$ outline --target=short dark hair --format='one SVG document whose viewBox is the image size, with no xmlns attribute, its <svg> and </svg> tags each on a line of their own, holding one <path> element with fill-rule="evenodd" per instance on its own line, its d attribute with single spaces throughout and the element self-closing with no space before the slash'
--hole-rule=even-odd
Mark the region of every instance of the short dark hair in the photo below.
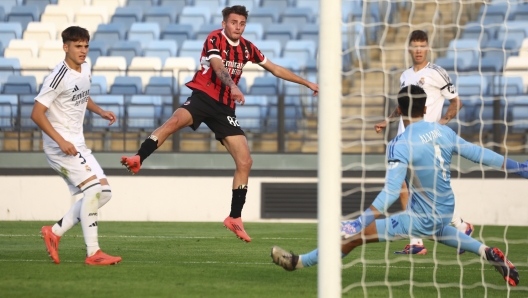
<svg viewBox="0 0 528 298">
<path fill-rule="evenodd" d="M 89 42 L 90 38 L 90 35 L 88 31 L 84 28 L 76 26 L 71 26 L 63 30 L 61 34 L 62 38 L 64 44 L 71 41 L 77 42 L 78 41 L 84 41 Z"/>
<path fill-rule="evenodd" d="M 421 30 L 414 30 L 411 34 L 409 39 L 409 43 L 411 43 L 413 41 L 424 41 L 428 43 L 428 37 L 427 33 Z"/>
<path fill-rule="evenodd" d="M 227 20 L 230 14 L 234 13 L 245 17 L 247 21 L 248 16 L 248 12 L 245 6 L 239 5 L 235 5 L 230 7 L 226 7 L 222 10 L 223 20 L 223 21 L 227 22 Z"/>
<path fill-rule="evenodd" d="M 416 85 L 409 85 L 401 89 L 398 94 L 398 102 L 401 112 L 403 116 L 408 116 L 409 109 L 411 112 L 411 117 L 422 117 L 424 113 L 423 113 L 426 102 L 427 96 L 424 90 L 420 87 Z"/>
</svg>

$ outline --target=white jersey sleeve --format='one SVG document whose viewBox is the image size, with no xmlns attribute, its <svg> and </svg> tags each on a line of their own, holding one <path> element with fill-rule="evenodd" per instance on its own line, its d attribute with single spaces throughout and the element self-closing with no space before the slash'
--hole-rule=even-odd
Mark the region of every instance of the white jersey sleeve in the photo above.
<svg viewBox="0 0 528 298">
<path fill-rule="evenodd" d="M 63 92 L 64 88 L 64 81 L 63 79 L 68 69 L 63 65 L 58 65 L 51 73 L 51 74 L 47 76 L 43 83 L 42 87 L 39 93 L 35 99 L 48 108 L 49 108 L 52 102 L 59 97 L 59 95 Z"/>
<path fill-rule="evenodd" d="M 431 68 L 436 71 L 431 72 L 433 80 L 432 84 L 433 84 L 440 90 L 443 97 L 448 100 L 452 99 L 458 96 L 458 94 L 455 87 L 452 83 L 451 79 L 448 74 L 446 70 L 438 65 L 432 64 Z"/>
</svg>

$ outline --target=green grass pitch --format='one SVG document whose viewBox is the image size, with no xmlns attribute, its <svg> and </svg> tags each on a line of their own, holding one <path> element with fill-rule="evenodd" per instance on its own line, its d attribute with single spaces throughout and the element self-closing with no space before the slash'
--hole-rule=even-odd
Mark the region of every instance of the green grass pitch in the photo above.
<svg viewBox="0 0 528 298">
<path fill-rule="evenodd" d="M 273 264 L 269 256 L 271 245 L 277 245 L 297 253 L 306 253 L 317 245 L 317 228 L 316 224 L 246 223 L 246 229 L 253 240 L 250 244 L 242 242 L 218 223 L 99 222 L 100 245 L 105 252 L 124 257 L 119 265 L 104 267 L 84 266 L 85 247 L 80 227 L 76 226 L 62 238 L 59 252 L 61 264 L 53 264 L 47 254 L 39 234 L 41 226 L 51 222 L 2 222 L 0 224 L 0 297 L 234 297 L 317 297 L 317 267 L 288 272 Z M 402 249 L 407 241 L 400 241 L 388 244 L 380 243 L 366 245 L 364 251 L 366 263 L 361 262 L 361 246 L 344 259 L 343 264 L 350 267 L 343 270 L 342 279 L 343 288 L 351 287 L 342 297 L 411 297 L 441 297 L 524 297 L 528 297 L 528 283 L 524 279 L 528 270 L 527 252 L 528 236 L 526 227 L 512 227 L 487 226 L 477 227 L 474 237 L 484 240 L 489 246 L 497 246 L 508 253 L 509 258 L 517 267 L 521 276 L 520 286 L 510 289 L 490 264 L 481 265 L 476 255 L 467 252 L 458 259 L 454 249 L 427 241 L 428 255 L 415 257 L 393 255 L 393 251 Z M 390 287 L 384 284 L 386 280 L 392 283 Z M 508 246 L 503 242 L 504 237 L 508 240 Z M 362 280 L 367 286 L 362 288 Z M 464 289 L 459 287 L 461 281 Z"/>
</svg>

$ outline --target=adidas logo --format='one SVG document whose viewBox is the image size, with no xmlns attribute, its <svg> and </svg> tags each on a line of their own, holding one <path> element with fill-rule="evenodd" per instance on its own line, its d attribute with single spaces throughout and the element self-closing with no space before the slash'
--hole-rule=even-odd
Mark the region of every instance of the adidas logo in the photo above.
<svg viewBox="0 0 528 298">
<path fill-rule="evenodd" d="M 88 226 L 91 227 L 97 227 L 98 225 L 96 220 L 95 222 Z"/>
<path fill-rule="evenodd" d="M 73 92 L 75 92 L 79 90 L 78 86 L 76 84 L 73 90 Z"/>
<path fill-rule="evenodd" d="M 393 219 L 391 218 L 392 227 L 395 228 L 397 226 L 398 226 L 399 223 Z"/>
</svg>

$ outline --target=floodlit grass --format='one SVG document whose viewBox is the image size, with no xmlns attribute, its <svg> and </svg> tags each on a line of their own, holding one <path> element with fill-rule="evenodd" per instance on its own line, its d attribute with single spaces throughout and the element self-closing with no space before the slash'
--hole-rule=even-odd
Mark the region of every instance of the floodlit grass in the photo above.
<svg viewBox="0 0 528 298">
<path fill-rule="evenodd" d="M 246 229 L 254 241 L 247 244 L 239 240 L 219 223 L 99 222 L 100 245 L 107 254 L 123 256 L 122 264 L 105 267 L 84 266 L 85 247 L 80 226 L 75 227 L 62 238 L 59 249 L 61 264 L 53 264 L 47 254 L 39 232 L 43 222 L 0 222 L 0 297 L 246 297 L 317 297 L 317 267 L 288 272 L 273 264 L 269 256 L 271 245 L 277 245 L 297 253 L 305 253 L 315 248 L 317 226 L 309 224 L 245 223 Z M 486 227 L 478 227 L 473 237 L 482 238 L 488 245 L 500 247 L 517 267 L 521 276 L 520 286 L 513 288 L 507 287 L 501 276 L 489 264 L 481 265 L 476 255 L 467 252 L 458 259 L 455 249 L 431 242 L 425 243 L 430 253 L 425 256 L 395 256 L 393 251 L 402 249 L 406 242 L 380 243 L 358 248 L 345 258 L 343 264 L 352 266 L 343 270 L 342 278 L 345 297 L 411 297 L 451 297 L 528 297 L 528 287 L 523 285 L 528 267 L 526 253 L 528 235 L 526 227 Z M 504 236 L 508 241 L 508 246 L 503 242 Z M 393 283 L 389 288 L 384 281 Z"/>
</svg>

